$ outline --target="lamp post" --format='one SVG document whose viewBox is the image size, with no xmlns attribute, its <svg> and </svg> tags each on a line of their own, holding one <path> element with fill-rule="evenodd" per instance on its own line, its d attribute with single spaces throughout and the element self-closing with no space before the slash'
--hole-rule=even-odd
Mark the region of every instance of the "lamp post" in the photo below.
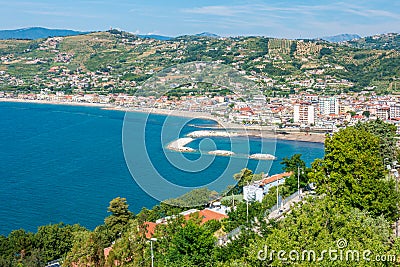
<svg viewBox="0 0 400 267">
<path fill-rule="evenodd" d="M 277 204 L 277 209 L 279 209 L 279 178 L 277 181 L 277 189 L 276 190 L 277 194 L 276 195 L 277 199 L 277 203 L 276 206 Z"/>
<path fill-rule="evenodd" d="M 298 173 L 297 177 L 298 187 L 298 194 L 300 197 L 300 166 L 298 166 Z"/>
<path fill-rule="evenodd" d="M 150 240 L 151 252 L 151 267 L 154 267 L 154 260 L 153 245 L 153 240 L 154 242 L 158 240 L 155 238 L 150 238 L 149 242 Z"/>
<path fill-rule="evenodd" d="M 393 163 L 394 169 L 393 173 L 395 177 L 396 181 L 396 198 L 398 197 L 398 185 L 399 173 L 397 169 L 399 166 L 397 161 L 394 161 Z M 396 211 L 397 216 L 395 226 L 396 227 L 395 231 L 396 239 L 398 236 L 398 228 L 399 212 L 398 199 L 396 199 Z"/>
<path fill-rule="evenodd" d="M 248 225 L 249 220 L 248 222 L 249 212 L 249 207 L 248 200 L 246 197 L 246 222 Z"/>
<path fill-rule="evenodd" d="M 400 166 L 397 161 L 393 161 L 392 163 L 393 165 L 392 167 L 389 163 L 387 166 L 387 169 L 391 171 L 396 180 L 395 190 L 396 192 L 396 212 L 397 216 L 395 224 L 395 233 L 396 239 L 398 236 L 398 226 L 399 214 L 398 197 L 398 187 L 399 173 L 397 169 L 398 168 L 400 167 Z M 388 161 L 388 158 L 385 158 L 384 161 L 384 165 L 387 159 Z"/>
</svg>

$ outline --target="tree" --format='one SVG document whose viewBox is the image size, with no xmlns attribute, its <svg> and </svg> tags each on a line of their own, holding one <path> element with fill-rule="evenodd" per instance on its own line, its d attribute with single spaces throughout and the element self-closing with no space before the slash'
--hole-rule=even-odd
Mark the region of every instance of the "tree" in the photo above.
<svg viewBox="0 0 400 267">
<path fill-rule="evenodd" d="M 228 214 L 229 218 L 223 221 L 224 229 L 226 231 L 231 231 L 236 228 L 243 225 L 248 225 L 255 221 L 255 218 L 259 219 L 263 218 L 265 211 L 262 206 L 258 201 L 249 203 L 243 202 L 237 203 L 236 208 L 231 210 Z M 247 214 L 247 209 L 248 211 L 248 217 Z M 246 208 L 248 204 L 248 209 Z"/>
<path fill-rule="evenodd" d="M 272 186 L 274 187 L 269 188 L 268 192 L 264 197 L 262 203 L 263 209 L 268 210 L 277 204 L 277 199 L 276 195 L 277 193 L 276 191 L 278 187 L 276 186 Z M 288 186 L 285 181 L 285 184 L 279 185 L 279 195 L 283 198 L 285 198 L 289 196 L 293 193 L 289 186 Z M 296 189 L 294 190 L 297 190 L 297 186 Z"/>
<path fill-rule="evenodd" d="M 173 237 L 170 245 L 167 258 L 167 262 L 171 262 L 173 264 L 182 264 L 179 266 L 213 266 L 213 259 L 212 254 L 215 244 L 215 240 L 211 232 L 207 229 L 197 224 L 191 220 L 188 220 L 184 226 L 179 229 Z"/>
<path fill-rule="evenodd" d="M 332 54 L 332 50 L 329 48 L 325 48 L 325 47 L 320 50 L 320 55 L 321 57 L 326 55 L 330 55 Z"/>
<path fill-rule="evenodd" d="M 367 111 L 363 111 L 362 115 L 368 118 L 370 117 L 370 111 L 366 110 Z"/>
<path fill-rule="evenodd" d="M 253 172 L 250 170 L 246 168 L 243 168 L 240 173 L 238 173 L 234 174 L 233 178 L 237 181 L 236 189 L 240 192 L 238 193 L 242 192 L 243 188 L 243 186 L 245 186 L 252 182 L 253 180 Z"/>
<path fill-rule="evenodd" d="M 358 123 L 355 127 L 360 130 L 362 129 L 367 131 L 372 134 L 373 134 L 379 138 L 379 151 L 382 158 L 389 161 L 385 163 L 391 163 L 396 160 L 399 155 L 399 150 L 396 144 L 397 142 L 396 137 L 396 133 L 397 129 L 395 125 L 387 123 L 380 119 L 376 119 L 378 120 L 371 121 L 364 123 Z"/>
<path fill-rule="evenodd" d="M 308 183 L 308 178 L 307 174 L 308 170 L 305 163 L 301 158 L 301 154 L 294 154 L 293 156 L 289 158 L 287 157 L 283 158 L 281 164 L 284 165 L 283 170 L 286 172 L 292 172 L 291 176 L 285 179 L 285 183 L 289 188 L 289 193 L 294 193 L 298 188 L 298 178 L 299 176 L 300 183 L 300 187 L 305 187 Z"/>
<path fill-rule="evenodd" d="M 13 250 L 8 238 L 2 235 L 0 235 L 0 266 L 11 266 L 11 262 L 13 258 Z"/>
<path fill-rule="evenodd" d="M 106 218 L 105 219 L 105 223 L 107 227 L 108 227 L 115 238 L 119 237 L 128 223 L 131 218 L 133 218 L 133 214 L 128 210 L 129 206 L 126 201 L 126 198 L 122 198 L 118 197 L 110 201 L 110 204 L 108 208 L 108 212 L 112 213 L 111 215 Z"/>
<path fill-rule="evenodd" d="M 177 198 L 164 201 L 165 204 L 173 206 L 184 207 L 199 207 L 204 206 L 204 205 L 209 203 L 217 198 L 218 194 L 216 191 L 209 190 L 208 188 L 199 188 L 191 191 Z"/>
<path fill-rule="evenodd" d="M 73 244 L 74 232 L 86 230 L 84 228 L 78 225 L 66 225 L 62 223 L 57 224 L 53 224 L 39 227 L 37 232 L 34 237 L 35 241 L 35 247 L 42 250 L 42 254 L 45 262 L 61 258 L 71 249 Z"/>
<path fill-rule="evenodd" d="M 149 246 L 145 237 L 145 228 L 136 220 L 132 220 L 127 227 L 121 238 L 115 241 L 109 254 L 107 261 L 108 266 L 123 265 L 128 264 L 131 266 L 145 266 L 150 265 L 149 259 L 150 257 Z"/>
<path fill-rule="evenodd" d="M 325 157 L 321 160 L 317 160 L 312 164 L 314 171 L 309 173 L 310 178 L 316 183 L 317 191 L 321 194 L 326 194 L 337 201 L 356 208 L 370 212 L 375 217 L 383 215 L 388 219 L 392 221 L 397 218 L 396 203 L 398 199 L 393 180 L 386 180 L 382 157 L 380 155 L 380 145 L 379 138 L 363 129 L 358 129 L 354 127 L 348 127 L 335 134 L 331 138 L 327 138 L 325 142 Z"/>
<path fill-rule="evenodd" d="M 278 222 L 266 235 L 258 236 L 245 250 L 244 257 L 228 260 L 231 262 L 235 260 L 239 266 L 349 266 L 383 266 L 382 263 L 372 261 L 363 263 L 362 254 L 364 250 L 371 250 L 370 260 L 377 255 L 387 255 L 391 248 L 391 237 L 392 233 L 389 222 L 382 217 L 372 218 L 367 213 L 345 205 L 338 205 L 335 200 L 327 196 L 308 200 L 301 205 L 293 208 L 291 213 L 287 215 L 285 219 Z M 327 252 L 321 261 L 316 260 L 321 256 L 324 250 L 338 250 L 338 239 L 347 241 L 347 246 L 343 246 L 343 260 L 332 261 Z M 352 260 L 346 261 L 346 250 L 356 250 L 360 252 L 360 261 Z M 311 253 L 309 262 L 307 253 L 305 260 L 301 259 L 303 251 L 314 251 L 316 256 L 314 261 Z M 292 251 L 299 252 L 299 259 L 291 260 L 288 254 Z M 278 251 L 285 251 L 286 255 L 280 256 L 288 258 L 285 262 L 278 258 Z M 270 257 L 272 251 L 274 257 Z M 295 258 L 297 254 L 291 254 Z M 340 249 L 337 254 L 340 255 Z"/>
<path fill-rule="evenodd" d="M 31 249 L 32 251 L 34 241 L 34 237 L 33 233 L 28 232 L 28 233 L 24 230 L 22 229 L 18 229 L 20 230 L 15 230 L 10 233 L 8 237 L 8 240 L 12 253 L 16 259 L 23 259 L 30 254 Z"/>
<path fill-rule="evenodd" d="M 79 231 L 74 233 L 74 240 L 73 245 L 69 253 L 67 254 L 63 263 L 63 266 L 72 266 L 75 264 L 78 266 L 88 266 L 103 267 L 105 262 L 104 255 L 104 247 L 98 232 L 96 231 L 91 232 L 89 231 Z"/>
</svg>

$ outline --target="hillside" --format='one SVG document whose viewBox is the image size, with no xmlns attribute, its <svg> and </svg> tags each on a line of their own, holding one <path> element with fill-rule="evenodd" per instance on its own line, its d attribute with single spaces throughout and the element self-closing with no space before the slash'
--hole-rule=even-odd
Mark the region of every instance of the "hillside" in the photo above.
<svg viewBox="0 0 400 267">
<path fill-rule="evenodd" d="M 276 39 L 263 37 L 250 37 L 218 38 L 198 36 L 183 36 L 168 40 L 158 40 L 150 38 L 142 38 L 129 33 L 113 30 L 106 32 L 99 32 L 82 35 L 33 40 L 0 40 L 0 90 L 31 92 L 43 89 L 80 92 L 134 92 L 137 86 L 155 73 L 165 68 L 179 64 L 196 61 L 210 61 L 222 63 L 242 71 L 263 88 L 266 95 L 284 95 L 298 91 L 308 90 L 332 94 L 343 92 L 364 90 L 370 87 L 382 93 L 392 88 L 393 78 L 400 75 L 400 63 L 399 52 L 391 50 L 380 50 L 362 49 L 320 41 Z"/>
<path fill-rule="evenodd" d="M 138 37 L 143 38 L 156 39 L 154 40 L 166 41 L 174 38 L 172 37 L 159 35 L 155 35 L 152 34 L 148 35 L 138 35 Z"/>
<path fill-rule="evenodd" d="M 85 32 L 81 32 L 77 31 L 60 29 L 49 29 L 38 27 L 33 27 L 31 28 L 27 28 L 12 30 L 0 30 L 0 38 L 1 40 L 12 39 L 28 39 L 33 40 L 37 39 L 44 38 L 59 36 L 72 36 L 76 35 L 85 34 Z"/>
<path fill-rule="evenodd" d="M 386 34 L 381 34 L 363 38 L 361 38 L 357 40 L 352 40 L 347 42 L 348 45 L 358 48 L 367 49 L 372 49 L 391 50 L 395 50 L 400 51 L 400 34 L 396 33 L 390 33 Z"/>
<path fill-rule="evenodd" d="M 349 41 L 356 39 L 360 39 L 361 37 L 359 35 L 355 34 L 339 34 L 341 35 L 330 36 L 322 37 L 321 39 L 329 42 L 336 43 L 340 42 Z"/>
</svg>

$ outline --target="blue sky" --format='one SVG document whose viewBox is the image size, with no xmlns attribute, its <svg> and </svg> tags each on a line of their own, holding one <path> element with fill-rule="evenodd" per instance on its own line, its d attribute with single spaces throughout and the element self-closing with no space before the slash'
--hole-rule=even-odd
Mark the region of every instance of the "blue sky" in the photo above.
<svg viewBox="0 0 400 267">
<path fill-rule="evenodd" d="M 219 0 L 210 1 L 190 0 L 68 0 L 7 1 L 0 0 L 1 13 L 0 24 L 2 29 L 14 29 L 23 27 L 40 26 L 51 28 L 65 28 L 85 31 L 98 30 L 105 30 L 111 27 L 135 33 L 146 34 L 157 34 L 173 36 L 185 34 L 192 34 L 206 31 L 215 33 L 222 36 L 257 35 L 291 38 L 309 38 L 346 33 L 356 33 L 363 36 L 389 32 L 400 32 L 400 1 L 374 0 L 331 1 L 323 0 L 298 1 L 280 0 L 271 1 Z"/>
</svg>

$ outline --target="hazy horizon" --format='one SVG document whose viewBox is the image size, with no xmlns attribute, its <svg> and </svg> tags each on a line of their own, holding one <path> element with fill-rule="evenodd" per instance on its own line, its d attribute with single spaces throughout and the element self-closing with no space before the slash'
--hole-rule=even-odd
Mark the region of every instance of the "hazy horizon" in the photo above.
<svg viewBox="0 0 400 267">
<path fill-rule="evenodd" d="M 16 29 L 34 27 L 40 27 L 56 29 L 69 29 L 86 32 L 91 31 L 102 31 L 110 29 L 110 27 L 137 34 L 152 34 L 170 36 L 189 35 L 204 32 L 210 32 L 222 36 L 269 36 L 278 38 L 299 39 L 305 39 L 336 35 L 346 33 L 364 36 L 393 32 L 399 32 L 400 18 L 398 14 L 400 10 L 400 3 L 388 1 L 325 1 L 309 1 L 305 4 L 300 1 L 282 1 L 274 3 L 268 1 L 222 0 L 217 4 L 213 1 L 207 0 L 199 2 L 191 0 L 183 2 L 176 0 L 165 1 L 153 0 L 145 2 L 120 0 L 111 2 L 102 0 L 68 1 L 51 1 L 47 0 L 31 1 L 15 1 L 11 2 L 0 0 L 3 11 L 3 15 L 0 20 L 3 29 Z"/>
<path fill-rule="evenodd" d="M 62 28 L 54 28 L 42 26 L 29 26 L 25 27 L 10 29 L 0 29 L 0 31 L 15 31 L 28 29 L 41 28 L 49 30 L 58 30 L 75 31 L 84 33 L 99 32 L 107 31 L 113 29 L 138 35 L 144 36 L 148 36 L 153 35 L 158 36 L 169 37 L 174 38 L 182 36 L 192 36 L 200 34 L 215 34 L 221 37 L 248 37 L 252 36 L 263 37 L 276 38 L 291 39 L 295 40 L 296 39 L 315 39 L 329 37 L 333 37 L 343 35 L 359 35 L 361 38 L 371 36 L 373 35 L 361 35 L 357 33 L 349 32 L 344 32 L 330 35 L 326 35 L 316 36 L 308 38 L 303 38 L 299 37 L 295 38 L 281 37 L 269 35 L 251 34 L 233 35 L 221 35 L 217 33 L 213 32 L 201 31 L 203 32 L 183 33 L 172 36 L 172 35 L 148 33 L 149 34 L 143 33 L 132 32 L 116 27 L 117 28 L 112 28 L 100 30 L 94 30 L 82 31 L 78 29 Z M 400 32 L 381 32 L 375 34 L 383 34 L 398 33 Z"/>
</svg>

